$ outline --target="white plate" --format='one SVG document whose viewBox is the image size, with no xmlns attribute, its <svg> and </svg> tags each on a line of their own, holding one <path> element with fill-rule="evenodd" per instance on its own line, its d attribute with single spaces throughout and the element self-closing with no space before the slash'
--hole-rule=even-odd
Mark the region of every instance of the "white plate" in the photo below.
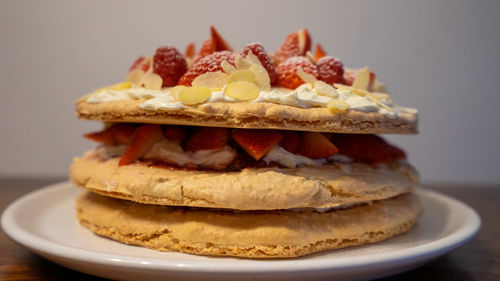
<svg viewBox="0 0 500 281">
<path fill-rule="evenodd" d="M 375 244 L 336 250 L 295 259 L 267 260 L 259 260 L 205 257 L 179 253 L 166 253 L 135 246 L 130 246 L 97 236 L 78 224 L 75 213 L 75 199 L 81 191 L 70 183 L 64 182 L 35 191 L 15 201 L 3 213 L 1 221 L 3 229 L 8 236 L 32 251 L 54 262 L 72 269 L 102 277 L 123 280 L 183 280 L 194 279 L 213 280 L 228 279 L 249 280 L 317 280 L 321 279 L 336 280 L 363 280 L 387 276 L 415 268 L 460 246 L 473 237 L 480 227 L 480 218 L 474 210 L 459 201 L 438 193 L 426 190 L 419 191 L 424 211 L 418 223 L 409 233 Z"/>
</svg>

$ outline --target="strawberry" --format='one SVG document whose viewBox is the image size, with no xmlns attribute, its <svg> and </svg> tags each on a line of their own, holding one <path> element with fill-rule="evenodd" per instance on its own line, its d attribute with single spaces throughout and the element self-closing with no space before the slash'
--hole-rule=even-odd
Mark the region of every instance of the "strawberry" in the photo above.
<svg viewBox="0 0 500 281">
<path fill-rule="evenodd" d="M 187 70 L 187 63 L 184 57 L 175 47 L 171 46 L 164 46 L 157 49 L 154 55 L 153 60 L 153 72 L 159 75 L 162 79 L 162 86 L 164 87 L 175 86 L 180 78 Z"/>
<path fill-rule="evenodd" d="M 139 56 L 141 57 L 137 58 L 129 69 L 129 72 L 133 70 L 134 69 L 139 69 L 144 71 L 144 72 L 148 71 L 151 65 L 151 59 L 143 56 Z"/>
<path fill-rule="evenodd" d="M 192 67 L 179 79 L 178 85 L 191 86 L 191 82 L 198 76 L 205 73 L 210 72 L 222 71 L 221 62 L 225 60 L 229 62 L 230 64 L 234 65 L 234 53 L 227 51 L 222 51 L 220 52 L 216 52 L 205 57 L 194 63 Z"/>
<path fill-rule="evenodd" d="M 300 135 L 298 132 L 294 131 L 285 131 L 283 132 L 284 138 L 280 141 L 279 145 L 283 147 L 286 150 L 292 153 L 296 153 L 298 150 L 300 146 Z"/>
<path fill-rule="evenodd" d="M 331 141 L 338 147 L 341 154 L 351 157 L 359 161 L 372 163 L 383 162 L 389 162 L 396 159 L 406 158 L 405 152 L 398 148 L 388 143 L 382 138 L 376 135 L 364 134 L 334 134 Z"/>
<path fill-rule="evenodd" d="M 200 49 L 194 58 L 194 62 L 196 62 L 205 57 L 215 52 L 216 52 L 216 46 L 214 41 L 212 38 L 208 38 L 204 40 L 200 48 Z"/>
<path fill-rule="evenodd" d="M 187 133 L 184 127 L 171 125 L 167 125 L 169 126 L 163 126 L 163 134 L 166 138 L 174 140 L 181 142 L 187 137 Z"/>
<path fill-rule="evenodd" d="M 277 80 L 278 76 L 273 61 L 265 51 L 263 46 L 261 44 L 255 43 L 249 43 L 243 48 L 241 52 L 240 52 L 243 57 L 246 57 L 247 55 L 250 51 L 256 56 L 257 56 L 262 65 L 267 71 L 268 72 L 271 84 L 274 84 Z"/>
<path fill-rule="evenodd" d="M 255 159 L 258 160 L 270 151 L 274 145 L 278 144 L 283 138 L 283 134 L 279 131 L 271 130 L 240 129 L 232 132 L 232 138 L 251 156 Z"/>
<path fill-rule="evenodd" d="M 214 42 L 216 47 L 215 51 L 228 51 L 233 52 L 233 48 L 228 44 L 218 32 L 213 25 L 210 27 L 211 37 Z"/>
<path fill-rule="evenodd" d="M 216 27 L 212 26 L 210 28 L 211 37 L 204 40 L 201 47 L 194 59 L 194 63 L 205 57 L 213 53 L 221 51 L 228 51 L 233 52 L 233 48 L 227 43 L 215 28 Z"/>
<path fill-rule="evenodd" d="M 194 152 L 202 150 L 206 150 L 219 149 L 223 148 L 227 144 L 229 137 L 229 129 L 225 128 L 207 127 L 200 127 L 192 134 L 186 143 L 185 148 L 188 151 Z"/>
<path fill-rule="evenodd" d="M 125 165 L 129 164 L 138 159 L 150 151 L 154 144 L 160 141 L 163 137 L 161 125 L 150 124 L 146 124 L 139 127 L 135 132 L 132 139 L 131 143 L 122 157 L 119 162 L 119 166 Z"/>
<path fill-rule="evenodd" d="M 343 65 L 341 61 L 331 56 L 325 56 L 317 61 L 317 65 L 318 69 L 319 79 L 329 84 L 338 83 L 345 83 L 344 76 L 344 70 Z"/>
<path fill-rule="evenodd" d="M 277 85 L 283 87 L 294 89 L 305 82 L 298 76 L 296 72 L 299 67 L 306 73 L 313 75 L 316 78 L 318 78 L 318 73 L 317 66 L 312 63 L 308 58 L 299 56 L 295 56 L 287 59 L 279 64 L 277 68 L 278 78 Z"/>
<path fill-rule="evenodd" d="M 313 159 L 326 158 L 339 152 L 337 147 L 328 140 L 325 136 L 320 133 L 316 132 L 303 132 L 301 138 L 301 144 L 298 150 L 298 153 Z"/>
<path fill-rule="evenodd" d="M 194 43 L 190 43 L 186 46 L 185 53 L 185 57 L 188 58 L 194 58 L 195 54 L 195 45 Z"/>
<path fill-rule="evenodd" d="M 326 56 L 326 53 L 321 45 L 322 44 L 317 44 L 315 50 L 315 55 L 314 53 L 315 61 L 318 62 L 322 57 Z"/>
<path fill-rule="evenodd" d="M 311 39 L 307 29 L 301 29 L 294 33 L 288 35 L 286 39 L 276 51 L 275 54 L 282 61 L 294 56 L 305 56 L 306 52 L 310 50 L 311 44 Z"/>
<path fill-rule="evenodd" d="M 344 74 L 345 84 L 351 86 L 359 73 L 361 69 L 345 69 Z M 374 87 L 373 86 L 375 81 L 375 74 L 372 72 L 370 72 L 370 74 L 369 89 Z"/>
<path fill-rule="evenodd" d="M 98 132 L 85 134 L 84 137 L 88 139 L 106 144 L 128 144 L 132 141 L 132 137 L 134 133 L 138 126 L 135 124 L 119 123 L 111 126 L 102 131 Z"/>
</svg>

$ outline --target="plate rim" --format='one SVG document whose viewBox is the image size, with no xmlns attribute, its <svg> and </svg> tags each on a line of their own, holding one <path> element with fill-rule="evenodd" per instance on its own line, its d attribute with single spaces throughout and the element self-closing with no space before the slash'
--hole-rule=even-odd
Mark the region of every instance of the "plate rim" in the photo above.
<svg viewBox="0 0 500 281">
<path fill-rule="evenodd" d="M 23 246 L 40 255 L 46 254 L 55 257 L 94 264 L 137 269 L 199 273 L 246 273 L 255 272 L 256 265 L 259 273 L 300 272 L 326 270 L 345 270 L 365 266 L 381 266 L 395 262 L 410 263 L 431 259 L 444 254 L 464 244 L 475 236 L 481 227 L 481 219 L 475 210 L 465 203 L 452 197 L 435 191 L 422 188 L 416 189 L 417 194 L 436 199 L 462 209 L 468 215 L 459 229 L 444 237 L 421 245 L 403 249 L 394 250 L 374 259 L 374 255 L 350 257 L 345 257 L 334 259 L 314 259 L 300 260 L 300 258 L 286 259 L 237 259 L 236 261 L 229 259 L 221 264 L 207 261 L 183 261 L 179 262 L 170 259 L 152 258 L 146 258 L 149 262 L 145 264 L 138 261 L 136 257 L 110 254 L 59 244 L 42 238 L 22 228 L 14 219 L 14 215 L 22 206 L 46 193 L 59 191 L 70 188 L 78 188 L 68 181 L 64 181 L 42 187 L 20 197 L 8 205 L 3 212 L 1 218 L 1 227 L 8 237 Z M 245 260 L 251 262 L 252 266 L 242 266 Z M 227 259 L 222 257 L 208 257 L 215 259 Z"/>
</svg>

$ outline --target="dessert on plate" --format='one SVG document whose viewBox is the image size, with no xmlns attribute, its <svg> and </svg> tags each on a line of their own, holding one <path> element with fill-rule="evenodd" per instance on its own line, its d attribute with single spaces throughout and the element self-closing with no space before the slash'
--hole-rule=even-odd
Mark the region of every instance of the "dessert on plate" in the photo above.
<svg viewBox="0 0 500 281">
<path fill-rule="evenodd" d="M 368 68 L 346 69 L 339 59 L 328 55 L 318 43 L 311 54 L 311 37 L 305 28 L 289 35 L 274 53 L 268 53 L 260 43 L 250 43 L 238 50 L 234 48 L 211 26 L 211 33 L 196 53 L 194 44 L 188 45 L 184 54 L 171 45 L 159 47 L 152 57 L 140 57 L 133 63 L 124 82 L 99 89 L 75 101 L 78 118 L 104 122 L 102 131 L 85 134 L 86 138 L 97 142 L 97 146 L 72 162 L 69 179 L 87 191 L 76 200 L 79 222 L 97 234 L 128 244 L 138 245 L 162 251 L 176 251 L 201 255 L 264 258 L 296 257 L 327 250 L 376 242 L 408 231 L 418 218 L 420 207 L 413 190 L 418 187 L 418 173 L 406 160 L 405 152 L 384 140 L 379 134 L 412 134 L 417 132 L 417 110 L 396 105 L 382 84 Z"/>
</svg>

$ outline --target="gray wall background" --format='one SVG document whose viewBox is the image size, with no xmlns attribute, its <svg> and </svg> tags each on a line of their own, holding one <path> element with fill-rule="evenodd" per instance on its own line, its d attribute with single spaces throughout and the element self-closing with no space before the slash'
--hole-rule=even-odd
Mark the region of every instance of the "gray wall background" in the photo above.
<svg viewBox="0 0 500 281">
<path fill-rule="evenodd" d="M 194 41 L 199 45 L 209 33 L 209 25 L 214 24 L 233 46 L 239 48 L 251 41 L 261 42 L 268 51 L 274 51 L 287 34 L 303 27 L 308 27 L 314 42 L 321 42 L 328 53 L 341 58 L 345 65 L 353 67 L 369 66 L 388 87 L 393 97 L 399 104 L 416 107 L 420 110 L 420 135 L 388 137 L 407 150 L 410 160 L 420 171 L 425 182 L 500 183 L 499 69 L 500 65 L 500 1 L 451 1 L 136 1 L 0 1 L 0 176 L 65 176 L 73 156 L 80 155 L 94 144 L 80 137 L 84 133 L 101 127 L 99 123 L 75 119 L 73 111 L 73 100 L 101 86 L 123 80 L 132 61 L 139 55 L 151 55 L 160 44 L 170 43 L 183 50 L 187 43 Z"/>
</svg>

